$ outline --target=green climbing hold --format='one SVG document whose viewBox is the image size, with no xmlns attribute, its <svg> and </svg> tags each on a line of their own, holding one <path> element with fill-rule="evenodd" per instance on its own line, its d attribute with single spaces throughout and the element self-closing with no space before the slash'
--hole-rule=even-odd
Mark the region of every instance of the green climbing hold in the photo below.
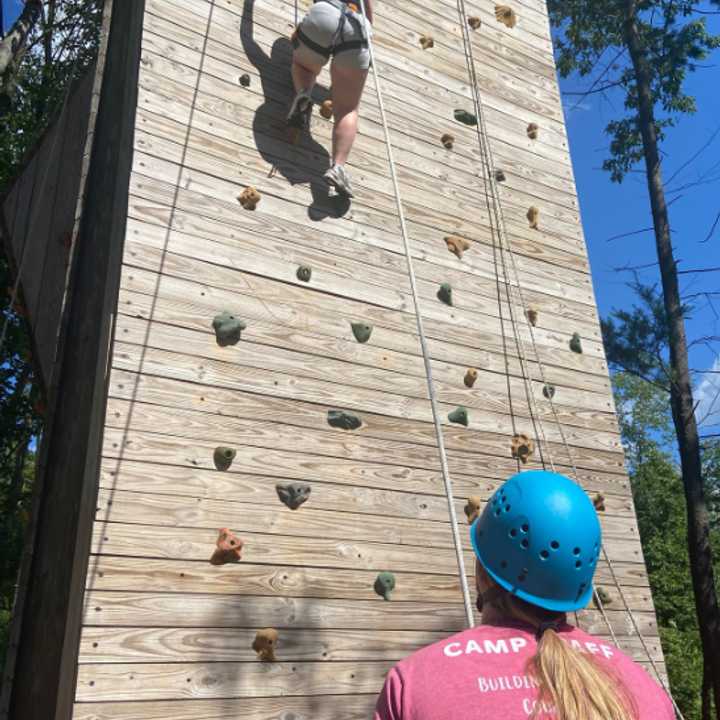
<svg viewBox="0 0 720 720">
<path fill-rule="evenodd" d="M 437 293 L 437 296 L 440 301 L 450 306 L 453 306 L 452 289 L 449 283 L 442 283 Z"/>
<path fill-rule="evenodd" d="M 543 394 L 547 399 L 551 399 L 554 397 L 556 390 L 555 386 L 549 384 L 545 384 L 543 388 Z"/>
<path fill-rule="evenodd" d="M 470 126 L 474 126 L 478 124 L 477 117 L 473 114 L 465 110 L 459 109 L 454 110 L 454 116 L 456 120 Z"/>
<path fill-rule="evenodd" d="M 360 343 L 365 343 L 369 340 L 373 330 L 373 326 L 363 323 L 351 323 L 352 331 L 356 340 Z"/>
<path fill-rule="evenodd" d="M 242 331 L 246 329 L 247 325 L 232 314 L 224 311 L 214 318 L 212 325 L 216 335 L 216 339 L 219 346 L 224 347 L 236 344 L 241 338 Z"/>
<path fill-rule="evenodd" d="M 214 452 L 214 463 L 217 470 L 224 471 L 228 470 L 232 464 L 233 461 L 236 456 L 236 451 L 230 447 L 218 446 Z"/>
<path fill-rule="evenodd" d="M 288 507 L 292 510 L 296 510 L 309 499 L 311 491 L 310 485 L 303 483 L 289 483 L 285 484 L 277 483 L 276 490 L 280 500 Z"/>
<path fill-rule="evenodd" d="M 312 274 L 312 270 L 309 266 L 301 265 L 298 269 L 296 275 L 299 280 L 303 282 L 309 282 L 311 278 Z"/>
<path fill-rule="evenodd" d="M 380 572 L 377 577 L 374 584 L 374 591 L 386 601 L 391 601 L 391 594 L 395 588 L 396 582 L 394 575 L 390 572 Z"/>
<path fill-rule="evenodd" d="M 596 587 L 595 592 L 593 596 L 593 602 L 599 610 L 601 606 L 604 607 L 612 603 L 612 598 L 609 594 L 604 588 L 600 587 Z"/>
<path fill-rule="evenodd" d="M 467 408 L 460 406 L 455 410 L 448 414 L 448 420 L 453 423 L 461 424 L 467 427 L 469 424 L 469 416 Z"/>
<path fill-rule="evenodd" d="M 249 87 L 251 83 L 251 79 L 249 74 L 245 73 L 239 77 L 239 82 L 241 86 L 245 87 Z"/>
<path fill-rule="evenodd" d="M 579 354 L 583 353 L 582 345 L 580 336 L 578 333 L 574 333 L 570 341 L 569 342 L 569 346 L 572 351 Z"/>
<path fill-rule="evenodd" d="M 333 410 L 329 410 L 327 418 L 328 424 L 333 427 L 348 430 L 354 430 L 359 428 L 362 424 L 361 420 L 355 415 L 343 411 Z"/>
</svg>

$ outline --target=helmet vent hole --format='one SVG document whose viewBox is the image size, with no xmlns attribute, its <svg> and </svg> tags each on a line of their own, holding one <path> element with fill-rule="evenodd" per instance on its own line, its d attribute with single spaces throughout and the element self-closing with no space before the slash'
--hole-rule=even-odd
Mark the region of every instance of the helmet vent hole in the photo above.
<svg viewBox="0 0 720 720">
<path fill-rule="evenodd" d="M 542 560 L 547 560 L 549 557 L 549 552 L 546 550 L 542 550 L 539 555 Z"/>
<path fill-rule="evenodd" d="M 499 508 L 495 510 L 494 515 L 497 517 L 499 517 L 501 513 L 501 509 Z"/>
<path fill-rule="evenodd" d="M 521 529 L 523 533 L 527 533 L 529 530 L 529 524 L 525 523 L 521 526 Z"/>
<path fill-rule="evenodd" d="M 575 547 L 573 551 L 573 554 L 576 556 L 580 555 L 581 550 L 579 547 Z"/>
<path fill-rule="evenodd" d="M 513 538 L 517 536 L 518 532 L 515 528 L 512 528 L 509 532 L 510 537 L 514 537 Z"/>
<path fill-rule="evenodd" d="M 512 507 L 508 504 L 509 505 L 505 505 L 505 512 L 509 512 L 511 508 Z"/>
<path fill-rule="evenodd" d="M 550 544 L 551 549 L 556 550 L 558 550 L 560 546 L 559 542 L 557 540 L 553 540 Z"/>
<path fill-rule="evenodd" d="M 518 581 L 520 582 L 524 582 L 526 579 L 526 575 L 523 573 L 518 576 Z"/>
<path fill-rule="evenodd" d="M 529 543 L 527 539 L 522 539 L 520 545 L 521 543 L 522 548 L 527 549 L 529 545 Z"/>
<path fill-rule="evenodd" d="M 575 565 L 576 569 L 580 569 L 582 566 L 582 562 L 581 560 L 577 560 L 575 563 Z"/>
<path fill-rule="evenodd" d="M 507 561 L 503 560 L 501 563 L 501 567 L 502 569 L 506 569 L 508 564 Z"/>
</svg>

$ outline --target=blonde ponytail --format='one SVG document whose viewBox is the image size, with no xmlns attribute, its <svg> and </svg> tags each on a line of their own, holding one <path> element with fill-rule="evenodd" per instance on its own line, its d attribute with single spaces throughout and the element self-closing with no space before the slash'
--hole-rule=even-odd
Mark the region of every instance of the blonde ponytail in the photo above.
<svg viewBox="0 0 720 720">
<path fill-rule="evenodd" d="M 528 671 L 539 686 L 538 704 L 531 718 L 540 715 L 545 707 L 554 709 L 549 713 L 559 720 L 637 720 L 638 714 L 634 701 L 620 679 L 598 662 L 595 657 L 571 648 L 553 629 L 546 629 L 538 642 L 537 651 L 528 664 Z"/>
</svg>

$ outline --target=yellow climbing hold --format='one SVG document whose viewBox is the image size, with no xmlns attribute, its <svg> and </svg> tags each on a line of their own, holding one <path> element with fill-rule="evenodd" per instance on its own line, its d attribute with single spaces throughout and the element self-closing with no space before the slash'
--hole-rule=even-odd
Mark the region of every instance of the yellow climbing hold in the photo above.
<svg viewBox="0 0 720 720">
<path fill-rule="evenodd" d="M 242 191 L 238 197 L 238 199 L 243 208 L 247 210 L 255 210 L 257 205 L 261 199 L 261 195 L 254 186 L 248 186 Z"/>
<path fill-rule="evenodd" d="M 503 5 L 495 5 L 495 15 L 497 20 L 509 28 L 515 28 L 517 21 L 517 17 L 514 11 L 509 6 Z"/>
</svg>

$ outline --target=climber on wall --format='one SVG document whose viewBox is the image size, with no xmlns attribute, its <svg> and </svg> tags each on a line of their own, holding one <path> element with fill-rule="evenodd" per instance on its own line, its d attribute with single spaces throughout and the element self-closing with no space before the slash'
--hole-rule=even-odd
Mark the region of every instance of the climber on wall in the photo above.
<svg viewBox="0 0 720 720">
<path fill-rule="evenodd" d="M 350 180 L 345 165 L 357 134 L 358 122 L 358 110 L 370 62 L 368 39 L 373 18 L 371 0 L 365 0 L 366 17 L 361 14 L 359 5 L 353 0 L 317 0 L 297 28 L 293 36 L 294 49 L 292 67 L 292 77 L 296 95 L 293 100 L 287 120 L 289 126 L 303 129 L 308 127 L 312 107 L 311 92 L 321 70 L 331 57 L 331 88 L 334 122 L 332 138 L 332 165 L 324 174 L 326 182 L 342 194 L 352 198 Z"/>
<path fill-rule="evenodd" d="M 513 476 L 498 489 L 470 530 L 476 557 L 476 581 L 482 624 L 418 651 L 391 669 L 377 704 L 374 720 L 461 720 L 483 718 L 558 720 L 672 720 L 674 715 L 670 699 L 643 669 L 614 646 L 569 625 L 565 613 L 585 608 L 592 599 L 594 574 L 601 545 L 600 527 L 593 505 L 583 490 L 565 476 L 543 471 L 529 471 Z"/>
</svg>

